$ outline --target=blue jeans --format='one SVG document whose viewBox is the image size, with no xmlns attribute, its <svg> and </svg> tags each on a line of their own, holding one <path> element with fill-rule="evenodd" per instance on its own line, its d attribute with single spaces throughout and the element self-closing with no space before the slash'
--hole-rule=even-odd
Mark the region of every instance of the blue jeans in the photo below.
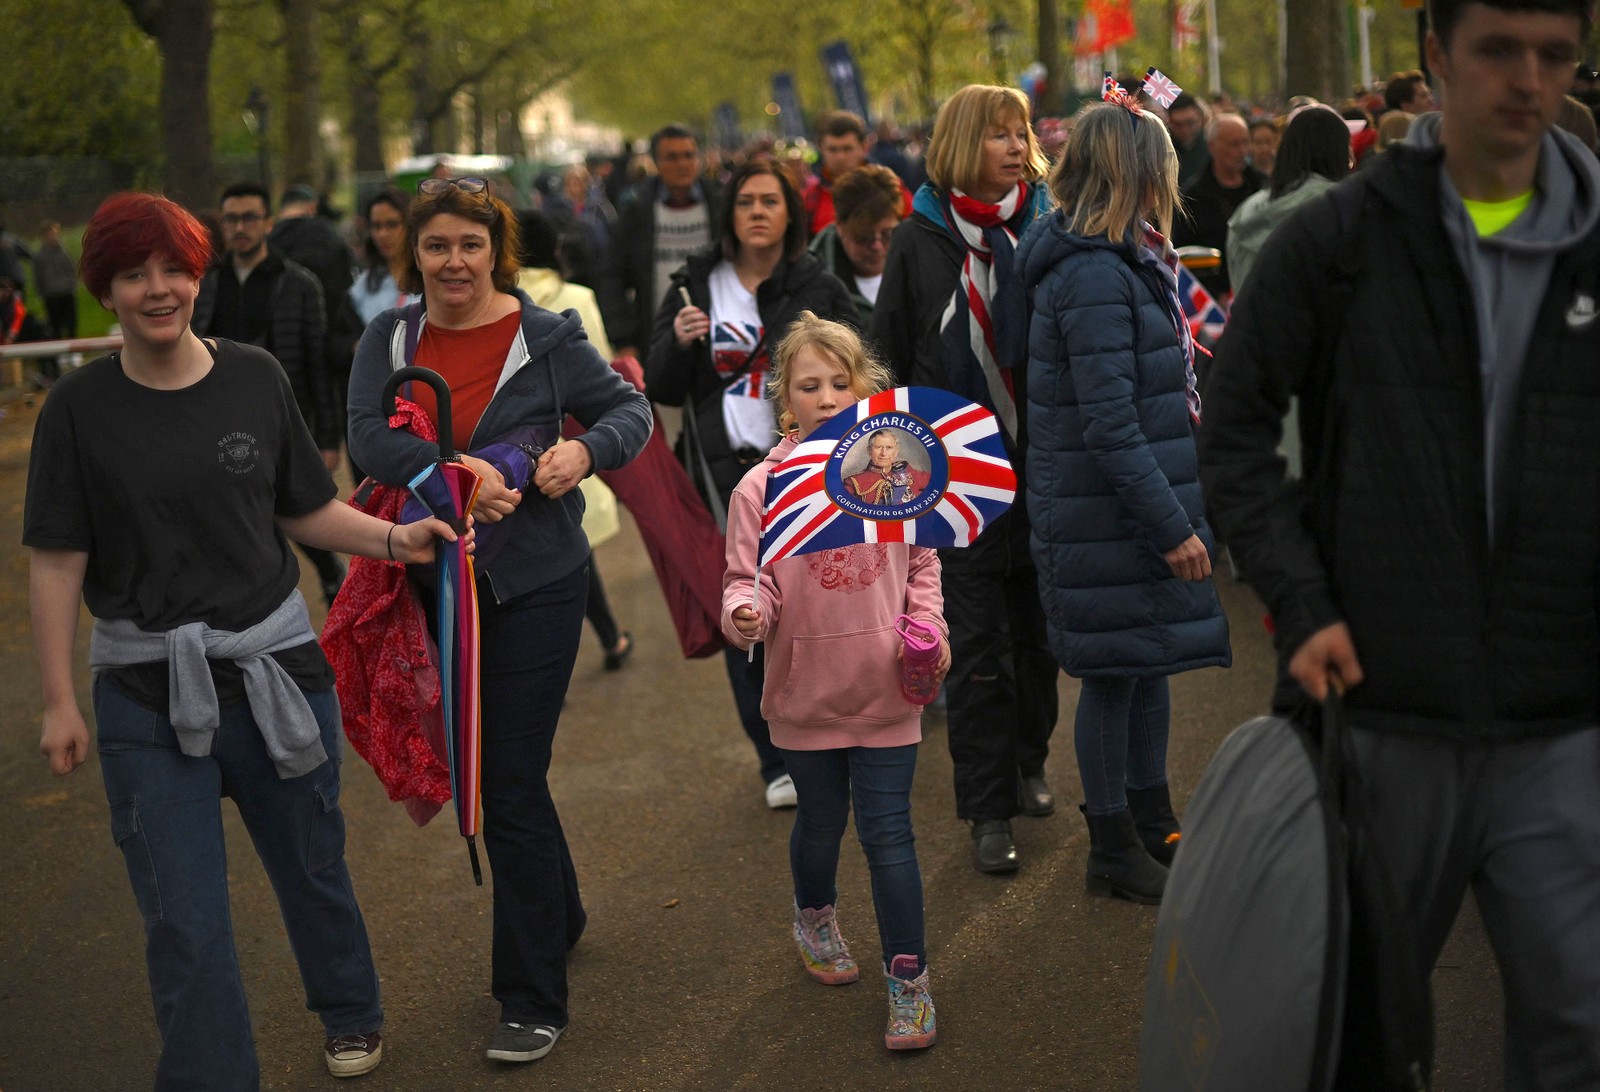
<svg viewBox="0 0 1600 1092">
<path fill-rule="evenodd" d="M 1127 808 L 1126 789 L 1146 789 L 1167 783 L 1166 758 L 1170 721 L 1169 683 L 1165 676 L 1083 678 L 1076 716 L 1075 745 L 1088 814 L 1099 816 L 1111 815 Z"/>
<path fill-rule="evenodd" d="M 857 832 L 868 862 L 883 962 L 886 969 L 894 955 L 910 954 L 925 962 L 923 891 L 910 815 L 910 798 L 917 757 L 917 743 L 891 748 L 859 747 L 817 751 L 781 750 L 796 789 L 799 804 L 790 840 L 790 854 L 797 906 L 812 910 L 836 904 L 836 876 L 841 842 L 854 798 Z"/>
<path fill-rule="evenodd" d="M 345 824 L 339 807 L 341 726 L 334 692 L 307 693 L 329 760 L 309 773 L 290 779 L 279 778 L 247 702 L 224 707 L 210 757 L 183 756 L 168 718 L 133 701 L 103 674 L 94 685 L 97 744 L 115 840 L 123 853 L 145 927 L 148 974 L 162 1046 L 155 1082 L 157 1089 L 251 1090 L 259 1086 L 258 1064 L 232 933 L 220 799 L 232 797 L 274 889 L 311 1009 L 320 1016 L 326 1036 L 372 1033 L 383 1025 L 379 986 L 366 931 L 344 860 Z"/>
</svg>

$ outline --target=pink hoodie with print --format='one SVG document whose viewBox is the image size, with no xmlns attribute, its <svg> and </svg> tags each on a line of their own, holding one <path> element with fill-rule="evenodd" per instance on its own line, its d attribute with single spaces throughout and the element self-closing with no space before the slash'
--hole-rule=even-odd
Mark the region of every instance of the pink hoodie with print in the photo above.
<svg viewBox="0 0 1600 1092">
<path fill-rule="evenodd" d="M 859 544 L 783 559 L 761 573 L 758 603 L 767 650 L 762 710 L 776 747 L 794 750 L 901 746 L 921 740 L 921 709 L 901 694 L 900 638 L 893 625 L 902 612 L 936 628 L 947 642 L 938 556 L 934 549 L 900 544 Z M 721 630 L 732 645 L 747 649 L 752 643 L 733 626 L 732 611 L 751 602 L 767 482 L 771 469 L 794 449 L 795 440 L 785 439 L 744 476 L 732 496 L 729 509 Z"/>
</svg>

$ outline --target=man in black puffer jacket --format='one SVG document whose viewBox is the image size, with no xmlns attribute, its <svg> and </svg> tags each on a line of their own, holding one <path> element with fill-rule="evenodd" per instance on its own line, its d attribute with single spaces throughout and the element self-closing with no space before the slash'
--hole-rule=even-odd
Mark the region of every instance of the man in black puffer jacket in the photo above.
<svg viewBox="0 0 1600 1092">
<path fill-rule="evenodd" d="M 1576 0 L 1432 0 L 1427 61 L 1446 87 L 1444 115 L 1421 118 L 1409 142 L 1297 214 L 1270 240 L 1221 344 L 1207 398 L 1201 453 L 1208 504 L 1242 571 L 1270 607 L 1285 675 L 1276 698 L 1281 710 L 1343 685 L 1364 797 L 1425 973 L 1435 962 L 1470 883 L 1506 984 L 1508 1087 L 1600 1087 L 1600 754 L 1600 169 L 1592 154 L 1551 126 L 1590 26 L 1589 8 Z M 1299 395 L 1305 481 L 1287 482 L 1274 452 L 1290 396 Z"/>
</svg>

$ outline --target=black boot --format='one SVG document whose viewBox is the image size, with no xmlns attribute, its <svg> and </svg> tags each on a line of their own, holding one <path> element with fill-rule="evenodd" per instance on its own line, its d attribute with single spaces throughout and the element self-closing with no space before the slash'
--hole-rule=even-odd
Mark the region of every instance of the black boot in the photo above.
<svg viewBox="0 0 1600 1092">
<path fill-rule="evenodd" d="M 972 825 L 973 853 L 974 865 L 978 871 L 993 874 L 1015 873 L 1019 865 L 1009 819 L 976 821 Z"/>
<path fill-rule="evenodd" d="M 1160 903 L 1168 873 L 1167 868 L 1152 858 L 1141 841 L 1131 812 L 1126 809 L 1108 816 L 1091 815 L 1081 806 L 1090 829 L 1091 847 L 1086 874 L 1086 887 L 1089 893 L 1105 897 L 1120 897 L 1140 904 L 1155 905 Z"/>
<path fill-rule="evenodd" d="M 1171 804 L 1168 785 L 1164 784 L 1141 790 L 1126 789 L 1126 798 L 1141 839 L 1150 855 L 1161 864 L 1170 868 L 1180 844 L 1181 830 Z"/>
<path fill-rule="evenodd" d="M 1055 797 L 1042 771 L 1032 774 L 1023 774 L 1019 780 L 1019 806 L 1022 814 L 1034 817 L 1045 817 L 1053 814 L 1055 807 Z"/>
</svg>

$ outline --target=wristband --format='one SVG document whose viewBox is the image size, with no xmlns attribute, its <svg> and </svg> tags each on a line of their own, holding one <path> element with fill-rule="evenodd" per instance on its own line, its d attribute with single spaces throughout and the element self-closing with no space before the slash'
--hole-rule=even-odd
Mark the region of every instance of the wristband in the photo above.
<svg viewBox="0 0 1600 1092">
<path fill-rule="evenodd" d="M 386 539 L 386 544 L 389 560 L 393 561 L 397 560 L 393 552 L 392 543 L 392 538 L 396 525 L 391 523 Z"/>
</svg>

